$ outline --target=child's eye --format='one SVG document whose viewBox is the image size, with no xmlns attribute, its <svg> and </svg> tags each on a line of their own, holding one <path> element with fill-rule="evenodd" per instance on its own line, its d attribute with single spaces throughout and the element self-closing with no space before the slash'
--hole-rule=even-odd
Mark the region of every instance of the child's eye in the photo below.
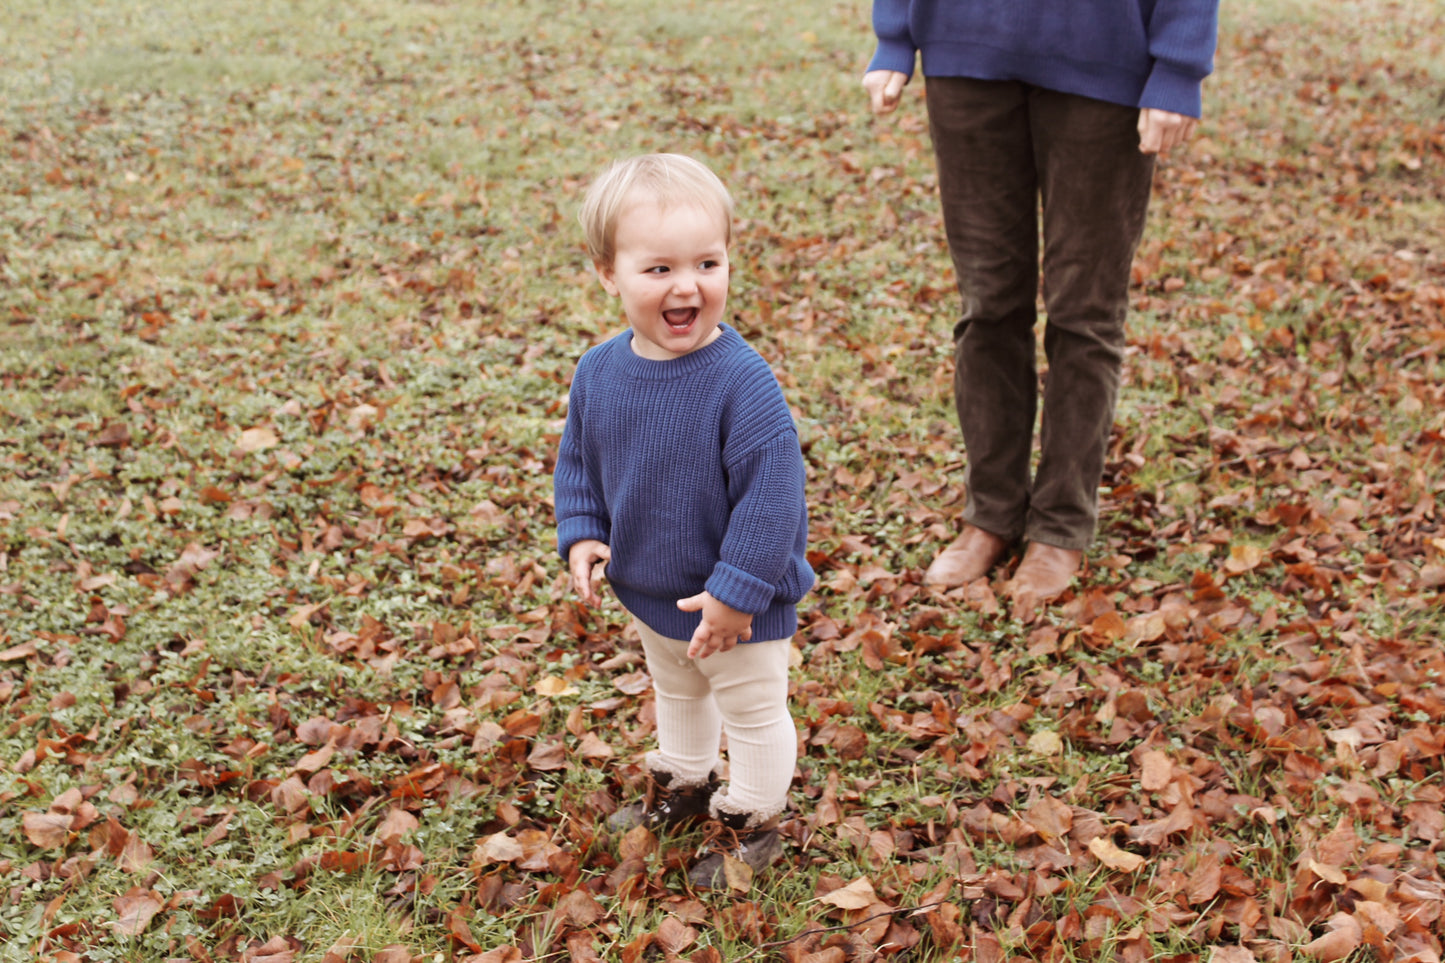
<svg viewBox="0 0 1445 963">
<path fill-rule="evenodd" d="M 716 268 L 720 266 L 721 262 L 716 260 L 706 260 L 701 263 L 701 268 L 707 270 Z"/>
<path fill-rule="evenodd" d="M 651 274 L 666 274 L 670 269 L 665 266 L 659 265 L 648 268 L 644 273 Z"/>
</svg>

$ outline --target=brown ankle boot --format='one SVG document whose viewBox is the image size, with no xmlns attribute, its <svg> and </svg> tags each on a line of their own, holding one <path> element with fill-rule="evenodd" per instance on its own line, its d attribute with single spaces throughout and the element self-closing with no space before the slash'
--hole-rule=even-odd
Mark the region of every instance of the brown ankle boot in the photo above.
<svg viewBox="0 0 1445 963">
<path fill-rule="evenodd" d="M 642 824 L 653 830 L 676 827 L 708 817 L 710 801 L 720 784 L 717 774 L 712 772 L 704 782 L 680 785 L 672 772 L 650 770 L 647 789 L 643 799 L 620 809 L 607 819 L 609 828 L 617 832 L 625 832 Z"/>
<path fill-rule="evenodd" d="M 747 865 L 754 874 L 768 867 L 782 855 L 783 842 L 778 829 L 780 818 L 776 816 L 759 821 L 753 814 L 718 812 L 717 817 L 721 830 L 718 840 L 709 847 L 708 854 L 690 868 L 688 876 L 690 883 L 698 888 L 713 889 L 725 888 L 728 884 L 725 867 L 726 857 L 730 857 Z"/>
</svg>

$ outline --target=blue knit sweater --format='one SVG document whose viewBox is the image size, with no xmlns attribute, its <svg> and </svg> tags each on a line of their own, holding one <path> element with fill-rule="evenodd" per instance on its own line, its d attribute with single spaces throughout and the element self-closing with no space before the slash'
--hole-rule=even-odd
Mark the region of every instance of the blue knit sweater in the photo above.
<svg viewBox="0 0 1445 963">
<path fill-rule="evenodd" d="M 921 53 L 924 76 L 958 76 L 989 80 L 1016 80 L 1051 89 L 1133 107 L 1162 109 L 1198 118 L 1201 108 L 1200 82 L 1212 71 L 1216 40 L 1219 0 L 873 0 L 873 25 L 879 44 L 868 69 L 888 69 L 912 75 L 916 53 Z"/>
<path fill-rule="evenodd" d="M 752 641 L 790 638 L 797 629 L 796 604 L 813 584 L 814 574 L 806 559 L 807 515 L 804 494 L 805 473 L 795 424 L 772 370 L 735 330 L 724 324 L 716 341 L 680 358 L 660 362 L 641 358 L 631 350 L 631 329 L 584 353 L 575 373 L 554 476 L 559 551 L 564 560 L 575 542 L 593 538 L 611 546 L 607 580 L 623 605 L 652 630 L 670 639 L 689 640 L 701 619 L 700 613 L 678 611 L 675 602 L 703 591 L 739 611 L 753 614 Z"/>
</svg>

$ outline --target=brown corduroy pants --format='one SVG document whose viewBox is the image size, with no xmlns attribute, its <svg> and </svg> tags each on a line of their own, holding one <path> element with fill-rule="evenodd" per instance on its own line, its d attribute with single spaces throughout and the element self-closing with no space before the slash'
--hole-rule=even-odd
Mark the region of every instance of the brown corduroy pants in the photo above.
<svg viewBox="0 0 1445 963">
<path fill-rule="evenodd" d="M 1114 416 L 1125 342 L 1124 326 L 1133 254 L 1142 234 L 1152 181 L 1153 158 L 1138 152 L 1138 110 L 1019 83 L 929 76 L 926 97 L 947 238 L 963 305 L 955 331 L 955 400 L 966 451 L 966 521 L 1009 540 L 1021 538 L 1072 550 L 1088 546 L 1097 525 L 1098 491 Z M 1043 242 L 1044 346 L 1048 370 L 1043 384 L 1039 463 L 1031 475 L 1034 428 L 1040 392 L 1035 339 L 1040 272 L 1040 222 Z"/>
</svg>

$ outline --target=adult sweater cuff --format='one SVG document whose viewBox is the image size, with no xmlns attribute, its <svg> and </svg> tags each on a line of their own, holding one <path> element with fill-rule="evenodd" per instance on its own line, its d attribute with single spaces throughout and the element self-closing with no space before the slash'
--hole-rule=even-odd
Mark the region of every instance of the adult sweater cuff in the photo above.
<svg viewBox="0 0 1445 963">
<path fill-rule="evenodd" d="M 911 78 L 914 72 L 917 53 L 916 48 L 910 43 L 880 39 L 875 53 L 867 68 L 868 71 L 883 70 L 890 70 L 905 74 Z"/>
<path fill-rule="evenodd" d="M 1172 69 L 1162 63 L 1156 63 L 1141 95 L 1139 104 L 1141 108 L 1158 109 L 1196 118 L 1201 116 L 1202 98 L 1201 93 L 1202 79 Z"/>
<path fill-rule="evenodd" d="M 712 597 L 738 611 L 755 615 L 765 611 L 772 605 L 777 593 L 773 585 L 731 565 L 719 561 L 706 583 L 705 589 Z"/>
</svg>

